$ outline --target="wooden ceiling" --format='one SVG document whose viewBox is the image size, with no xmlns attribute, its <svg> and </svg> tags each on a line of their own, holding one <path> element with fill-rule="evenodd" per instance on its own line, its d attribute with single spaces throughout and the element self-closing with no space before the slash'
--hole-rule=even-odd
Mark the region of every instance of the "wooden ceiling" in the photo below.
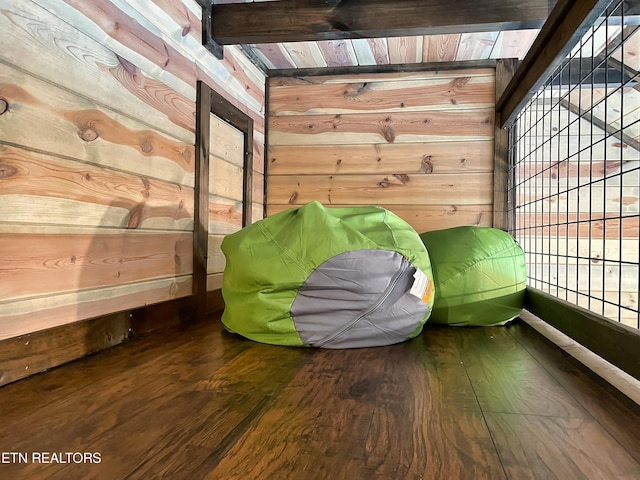
<svg viewBox="0 0 640 480">
<path fill-rule="evenodd" d="M 213 26 L 212 35 L 217 42 L 223 44 L 241 42 L 246 53 L 263 64 L 265 70 L 284 69 L 405 64 L 509 58 L 523 58 L 537 35 L 540 27 L 555 4 L 555 0 L 477 0 L 473 1 L 409 0 L 384 1 L 380 0 L 324 0 L 255 0 L 213 0 Z M 425 5 L 430 6 L 428 18 L 420 19 Z M 384 10 L 392 20 L 380 20 Z M 270 41 L 278 39 L 295 39 L 301 41 Z M 407 26 L 402 30 L 397 27 L 400 23 Z M 397 36 L 402 31 L 411 35 Z M 233 28 L 221 27 L 233 24 Z M 367 34 L 372 34 L 367 38 L 360 38 Z M 346 11 L 347 6 L 354 11 Z"/>
<path fill-rule="evenodd" d="M 570 18 L 565 5 L 573 5 L 572 9 L 590 11 L 592 7 L 580 2 L 563 2 L 554 10 L 557 0 L 197 0 L 201 2 L 211 2 L 211 36 L 220 45 L 237 44 L 268 73 L 291 69 L 314 69 L 326 67 L 342 67 L 396 65 L 509 58 L 524 58 L 553 9 L 554 21 L 546 25 L 540 41 L 553 34 L 562 18 Z M 563 107 L 571 111 L 589 109 L 591 119 L 605 130 L 614 132 L 629 146 L 640 150 L 640 120 L 640 82 L 640 0 L 629 0 L 625 5 L 625 17 L 619 18 L 613 13 L 611 25 L 603 23 L 581 47 L 581 56 L 604 66 L 585 77 L 594 81 L 593 91 L 586 85 L 581 91 L 586 92 L 578 102 L 573 93 L 564 100 Z M 556 93 L 565 94 L 570 83 L 560 79 Z M 569 78 L 583 78 L 582 72 L 576 71 L 571 64 Z M 622 118 L 629 119 L 634 129 L 622 128 Z M 591 62 L 577 62 L 579 71 Z M 606 51 L 615 51 L 603 64 Z M 625 85 L 620 89 L 620 78 Z M 540 54 L 539 44 L 536 56 Z"/>
</svg>

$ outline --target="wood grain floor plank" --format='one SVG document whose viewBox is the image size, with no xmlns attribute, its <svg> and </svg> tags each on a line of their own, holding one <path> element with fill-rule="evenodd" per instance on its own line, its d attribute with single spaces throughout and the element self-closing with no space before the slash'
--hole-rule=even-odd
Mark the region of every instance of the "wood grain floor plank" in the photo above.
<svg viewBox="0 0 640 480">
<path fill-rule="evenodd" d="M 640 406 L 628 399 L 621 397 L 618 391 L 608 384 L 569 355 L 548 341 L 530 327 L 523 323 L 518 323 L 508 328 L 508 332 L 543 365 L 546 370 L 594 417 L 627 451 L 636 461 L 640 462 Z"/>
<path fill-rule="evenodd" d="M 454 336 L 473 387 L 483 412 L 514 413 L 579 418 L 588 418 L 588 414 L 564 388 L 527 352 L 512 338 L 504 327 L 462 328 Z"/>
<path fill-rule="evenodd" d="M 488 424 L 509 478 L 518 480 L 535 479 L 584 479 L 595 480 L 626 479 L 630 480 L 640 478 L 640 466 L 595 420 L 575 418 L 566 418 L 498 413 L 485 413 Z"/>
<path fill-rule="evenodd" d="M 180 350 L 161 355 L 162 345 L 155 345 L 156 357 L 128 374 L 102 372 L 102 377 L 79 395 L 72 395 L 68 401 L 55 403 L 25 420 L 32 425 L 32 435 L 10 445 L 23 451 L 54 451 L 62 445 L 69 451 L 104 451 L 103 464 L 99 469 L 94 465 L 71 465 L 61 468 L 33 464 L 21 466 L 18 472 L 23 478 L 92 478 L 97 470 L 99 478 L 108 471 L 110 478 L 123 478 L 128 475 L 138 478 L 157 478 L 155 472 L 182 462 L 179 447 L 204 436 L 209 456 L 239 424 L 257 414 L 266 398 L 289 379 L 290 373 L 297 371 L 295 359 L 301 351 L 258 344 L 230 334 L 223 334 L 217 326 L 218 341 L 209 344 L 182 337 Z M 268 382 L 264 382 L 263 369 L 250 368 L 243 371 L 237 368 L 236 357 L 243 357 L 250 366 L 259 356 L 276 367 Z M 233 377 L 233 382 L 228 389 L 223 382 Z M 12 441 L 11 432 L 7 432 L 6 441 Z M 279 350 L 276 355 L 268 350 Z"/>
<path fill-rule="evenodd" d="M 199 479 L 293 478 L 314 479 L 416 479 L 638 478 L 640 469 L 631 444 L 640 413 L 610 402 L 618 424 L 631 424 L 626 431 L 604 414 L 610 395 L 597 404 L 598 384 L 589 374 L 522 327 L 475 329 L 427 327 L 422 335 L 411 341 L 388 347 L 332 351 L 262 345 L 225 332 L 215 317 L 209 323 L 164 331 L 0 389 L 0 451 L 37 452 L 100 452 L 101 464 L 0 464 L 0 479 Z"/>
<path fill-rule="evenodd" d="M 383 375 L 384 382 L 381 389 L 366 446 L 366 452 L 360 478 L 373 479 L 500 479 L 505 477 L 463 365 L 452 340 L 453 331 L 435 327 L 426 329 L 422 336 L 412 342 L 392 347 L 387 365 Z"/>
<path fill-rule="evenodd" d="M 135 418 L 121 423 L 100 437 L 92 446 L 94 450 L 119 452 L 120 458 L 114 465 L 128 478 L 172 478 L 175 474 L 187 478 L 199 478 L 191 472 L 202 463 L 208 465 L 223 458 L 227 451 L 270 406 L 271 397 L 287 384 L 305 361 L 303 349 L 290 349 L 251 342 L 234 335 L 221 333 L 221 344 L 225 350 L 237 352 L 215 368 L 206 351 L 177 362 L 177 369 L 184 373 L 177 381 L 180 387 L 176 397 L 166 396 L 164 402 L 146 410 Z M 185 451 L 200 451 L 199 459 L 185 464 L 183 460 Z M 269 372 L 269 381 L 265 382 L 265 372 Z M 130 439 L 128 445 L 123 443 L 122 438 Z"/>
<path fill-rule="evenodd" d="M 121 372 L 127 372 L 132 376 L 137 369 L 142 370 L 152 363 L 161 361 L 161 355 L 157 350 L 157 344 L 162 339 L 162 354 L 171 355 L 178 349 L 184 348 L 185 338 L 203 333 L 203 328 L 211 330 L 210 326 L 203 325 L 192 327 L 188 333 L 178 331 L 168 337 L 165 332 L 152 333 L 136 341 L 135 347 L 130 344 L 123 344 L 113 347 L 106 351 L 84 358 L 79 362 L 70 363 L 61 368 L 55 368 L 45 373 L 33 376 L 27 380 L 10 384 L 0 389 L 0 424 L 4 424 L 7 419 L 14 418 L 19 414 L 24 416 L 25 410 L 24 406 L 29 404 L 31 412 L 39 412 L 57 407 L 52 406 L 88 388 L 97 381 L 104 381 L 104 372 Z"/>
<path fill-rule="evenodd" d="M 170 344 L 165 353 L 159 352 L 156 344 L 149 356 L 145 356 L 136 364 L 111 362 L 107 354 L 96 356 L 93 366 L 89 365 L 85 371 L 81 361 L 56 370 L 60 384 L 54 384 L 58 391 L 53 391 L 56 397 L 47 402 L 37 403 L 37 396 L 32 391 L 28 403 L 35 399 L 37 408 L 23 409 L 19 418 L 12 421 L 14 428 L 24 428 L 30 431 L 30 435 L 21 437 L 24 444 L 18 443 L 10 430 L 0 430 L 0 445 L 7 441 L 16 447 L 28 447 L 48 438 L 48 431 L 56 431 L 58 439 L 75 439 L 76 428 L 81 429 L 85 423 L 96 422 L 92 415 L 99 415 L 102 422 L 109 411 L 121 408 L 131 414 L 165 395 L 177 395 L 178 383 L 187 379 L 189 374 L 202 375 L 203 371 L 196 369 L 195 358 L 203 362 L 204 368 L 215 370 L 225 364 L 242 351 L 240 346 L 233 351 L 215 345 L 207 352 L 189 346 L 183 336 L 172 350 Z M 14 398 L 9 388 L 5 402 Z M 94 437 L 103 432 L 94 425 Z M 27 399 L 29 392 L 22 392 L 22 397 Z M 123 348 L 121 353 L 126 355 L 128 349 Z M 82 441 L 89 441 L 93 439 L 82 437 Z M 112 425 L 104 426 L 100 428 L 109 429 Z M 97 378 L 91 379 L 92 373 Z M 184 367 L 188 361 L 189 368 Z M 66 395 L 61 394 L 72 390 Z"/>
<path fill-rule="evenodd" d="M 177 397 L 169 400 L 158 409 L 163 412 L 163 418 L 157 418 L 157 412 L 146 412 L 143 417 L 132 420 L 105 434 L 95 448 L 110 451 L 121 451 L 122 457 L 118 465 L 127 466 L 131 471 L 124 470 L 128 478 L 200 478 L 196 472 L 203 464 L 207 470 L 211 464 L 220 461 L 232 445 L 245 434 L 245 430 L 266 412 L 270 405 L 272 396 L 287 384 L 299 368 L 299 361 L 305 361 L 301 350 L 289 349 L 250 342 L 233 335 L 224 335 L 224 343 L 233 348 L 238 347 L 240 352 L 215 371 L 204 371 L 185 381 L 184 391 Z M 138 441 L 123 450 L 122 439 L 143 430 L 145 441 Z M 136 457 L 130 453 L 139 445 L 147 448 Z M 195 457 L 189 462 L 183 461 L 185 453 Z M 269 372 L 269 381 L 265 383 L 264 372 Z M 150 446 L 149 441 L 154 435 L 157 439 Z M 131 463 L 134 458 L 139 458 L 138 463 Z M 175 419 L 164 423 L 164 418 Z"/>
<path fill-rule="evenodd" d="M 359 465 L 381 381 L 380 373 L 386 361 L 387 349 L 371 348 L 354 350 L 312 350 L 311 362 L 296 375 L 264 415 L 230 451 L 217 467 L 206 477 L 212 479 L 271 478 L 354 478 L 353 474 Z"/>
</svg>

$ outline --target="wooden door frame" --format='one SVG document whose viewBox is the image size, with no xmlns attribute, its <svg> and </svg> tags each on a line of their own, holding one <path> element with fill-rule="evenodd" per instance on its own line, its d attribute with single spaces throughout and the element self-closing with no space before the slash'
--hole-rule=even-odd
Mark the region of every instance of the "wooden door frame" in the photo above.
<svg viewBox="0 0 640 480">
<path fill-rule="evenodd" d="M 244 133 L 243 190 L 243 202 L 242 223 L 243 227 L 252 223 L 253 155 L 253 120 L 202 81 L 197 81 L 196 113 L 195 168 L 194 211 L 193 264 L 193 286 L 192 291 L 195 304 L 195 313 L 196 321 L 204 320 L 207 313 L 207 267 L 209 226 L 209 178 L 216 172 L 211 172 L 209 165 L 210 143 L 210 114 L 214 114 L 240 131 Z"/>
</svg>

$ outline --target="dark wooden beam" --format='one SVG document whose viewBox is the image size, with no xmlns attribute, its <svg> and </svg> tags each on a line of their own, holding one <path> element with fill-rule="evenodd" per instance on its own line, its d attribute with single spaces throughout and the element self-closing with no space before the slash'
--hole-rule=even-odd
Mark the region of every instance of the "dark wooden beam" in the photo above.
<svg viewBox="0 0 640 480">
<path fill-rule="evenodd" d="M 244 133 L 246 134 L 253 122 L 251 120 L 246 114 L 232 104 L 221 95 L 211 89 L 210 94 L 210 108 L 209 112 L 214 114 Z"/>
<path fill-rule="evenodd" d="M 219 44 L 235 44 L 313 41 L 334 39 L 384 37 L 512 30 L 540 28 L 549 14 L 549 0 L 458 0 L 454 2 L 434 0 L 281 0 L 276 2 L 264 2 L 217 4 L 212 7 L 212 38 Z"/>
<path fill-rule="evenodd" d="M 640 142 L 611 124 L 605 122 L 603 119 L 593 115 L 593 111 L 582 108 L 572 102 L 567 98 L 561 100 L 560 106 L 583 118 L 594 126 L 602 130 L 635 150 L 640 152 Z"/>
<path fill-rule="evenodd" d="M 607 59 L 602 56 L 591 58 L 575 58 L 564 64 L 562 69 L 559 74 L 544 84 L 544 86 L 555 86 L 572 87 L 581 83 L 592 88 L 615 88 L 625 85 L 630 88 L 635 86 L 638 80 L 636 78 L 637 72 L 634 73 L 627 68 L 624 68 L 622 63 L 612 58 Z"/>
<path fill-rule="evenodd" d="M 244 154 L 243 177 L 243 188 L 244 192 L 243 197 L 243 213 L 242 226 L 244 227 L 253 223 L 253 212 L 252 208 L 253 200 L 253 184 L 254 180 L 253 171 L 254 167 L 253 150 L 253 121 L 248 117 L 248 127 L 246 132 L 244 132 Z"/>
<path fill-rule="evenodd" d="M 368 65 L 358 66 L 304 68 L 274 69 L 269 70 L 269 77 L 300 77 L 330 75 L 347 75 L 381 73 L 395 73 L 429 71 L 438 71 L 466 69 L 496 68 L 496 60 L 488 59 L 486 60 L 478 60 L 443 62 L 432 62 L 405 64 Z"/>
<path fill-rule="evenodd" d="M 198 0 L 202 8 L 202 45 L 217 58 L 221 60 L 223 59 L 224 51 L 223 46 L 212 39 L 211 31 L 212 23 L 212 6 L 210 0 Z"/>
<path fill-rule="evenodd" d="M 508 231 L 508 196 L 509 190 L 508 167 L 509 163 L 508 146 L 508 131 L 499 127 L 499 112 L 496 112 L 494 139 L 494 170 L 493 227 L 506 231 Z M 508 84 L 516 70 L 519 62 L 517 59 L 503 59 L 498 61 L 496 66 L 495 85 L 496 99 L 500 96 Z"/>
<path fill-rule="evenodd" d="M 196 153 L 195 170 L 194 216 L 193 259 L 193 284 L 192 291 L 194 296 L 196 316 L 197 321 L 203 320 L 206 314 L 208 237 L 209 211 L 209 186 L 210 118 L 212 90 L 203 81 L 197 81 L 196 116 L 196 128 L 195 149 Z"/>
<path fill-rule="evenodd" d="M 545 23 L 514 76 L 497 103 L 496 110 L 500 112 L 501 126 L 510 123 L 523 106 L 561 63 L 576 43 L 594 23 L 597 18 L 604 12 L 610 0 L 559 0 Z"/>
<path fill-rule="evenodd" d="M 260 59 L 251 46 L 245 45 L 240 45 L 240 48 L 244 54 L 263 74 L 268 75 L 268 71 L 269 69 L 262 59 Z"/>
<path fill-rule="evenodd" d="M 524 308 L 570 337 L 590 350 L 635 378 L 640 380 L 640 331 L 612 321 L 587 310 L 532 288 L 528 287 L 526 291 Z"/>
<path fill-rule="evenodd" d="M 607 58 L 607 63 L 616 70 L 624 72 L 624 74 L 633 79 L 636 85 L 631 85 L 636 91 L 640 91 L 640 73 L 629 65 L 611 56 Z M 631 43 L 637 40 L 637 38 L 631 38 L 637 36 L 640 28 L 636 25 L 625 25 L 619 35 L 608 43 L 609 52 L 619 46 L 624 42 L 628 42 Z M 635 6 L 635 8 L 640 9 L 640 5 Z M 640 4 L 640 0 L 636 2 Z"/>
<path fill-rule="evenodd" d="M 270 131 L 268 117 L 267 117 L 265 122 L 264 131 L 264 139 L 263 168 L 263 195 L 262 199 L 263 205 L 263 210 L 262 212 L 263 218 L 267 218 L 269 183 L 269 161 Z M 270 92 L 271 88 L 269 79 L 267 77 L 265 84 L 265 101 L 264 112 L 270 112 Z"/>
<path fill-rule="evenodd" d="M 623 0 L 622 2 L 624 10 L 624 24 L 629 25 L 636 22 L 638 17 L 640 14 L 640 0 Z M 617 2 L 612 2 L 613 6 L 606 9 L 605 14 L 610 16 L 610 25 L 612 20 L 621 20 L 620 9 L 617 5 Z"/>
</svg>

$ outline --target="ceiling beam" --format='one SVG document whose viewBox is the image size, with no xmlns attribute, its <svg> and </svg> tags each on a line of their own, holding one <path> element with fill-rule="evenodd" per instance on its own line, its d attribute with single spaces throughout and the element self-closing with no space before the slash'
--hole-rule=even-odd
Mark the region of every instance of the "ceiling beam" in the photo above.
<svg viewBox="0 0 640 480">
<path fill-rule="evenodd" d="M 560 72 L 542 85 L 543 87 L 554 86 L 573 87 L 580 84 L 593 88 L 613 88 L 622 86 L 633 87 L 637 85 L 638 81 L 637 77 L 638 73 L 624 67 L 622 63 L 611 58 L 608 59 L 602 55 L 592 58 L 574 58 L 564 64 Z"/>
<path fill-rule="evenodd" d="M 550 11 L 549 0 L 458 0 L 454 2 L 445 0 L 282 0 L 275 2 L 256 2 L 213 5 L 211 37 L 220 45 L 330 40 L 353 38 L 366 38 L 480 32 L 506 30 L 534 29 L 542 26 Z"/>
<path fill-rule="evenodd" d="M 378 73 L 400 73 L 428 71 L 434 72 L 451 70 L 474 69 L 495 68 L 497 62 L 493 59 L 485 59 L 481 60 L 454 61 L 448 62 L 429 62 L 406 64 L 395 64 L 373 65 L 349 66 L 305 68 L 271 69 L 267 72 L 269 77 L 302 77 L 334 75 L 352 75 Z"/>
<path fill-rule="evenodd" d="M 640 151 L 640 142 L 634 138 L 620 130 L 620 129 L 606 122 L 601 118 L 595 115 L 593 109 L 585 109 L 571 101 L 568 96 L 567 98 L 562 99 L 560 105 L 574 114 L 593 124 L 593 126 L 602 130 L 637 151 Z"/>
<path fill-rule="evenodd" d="M 202 45 L 218 59 L 222 60 L 224 55 L 224 50 L 222 45 L 214 41 L 211 37 L 211 4 L 206 0 L 198 0 L 202 7 Z"/>
<path fill-rule="evenodd" d="M 520 110 L 562 62 L 573 47 L 608 6 L 610 0 L 559 0 L 555 6 L 533 44 L 530 48 L 511 81 L 496 104 L 496 112 L 500 113 L 502 127 L 510 124 Z"/>
</svg>

